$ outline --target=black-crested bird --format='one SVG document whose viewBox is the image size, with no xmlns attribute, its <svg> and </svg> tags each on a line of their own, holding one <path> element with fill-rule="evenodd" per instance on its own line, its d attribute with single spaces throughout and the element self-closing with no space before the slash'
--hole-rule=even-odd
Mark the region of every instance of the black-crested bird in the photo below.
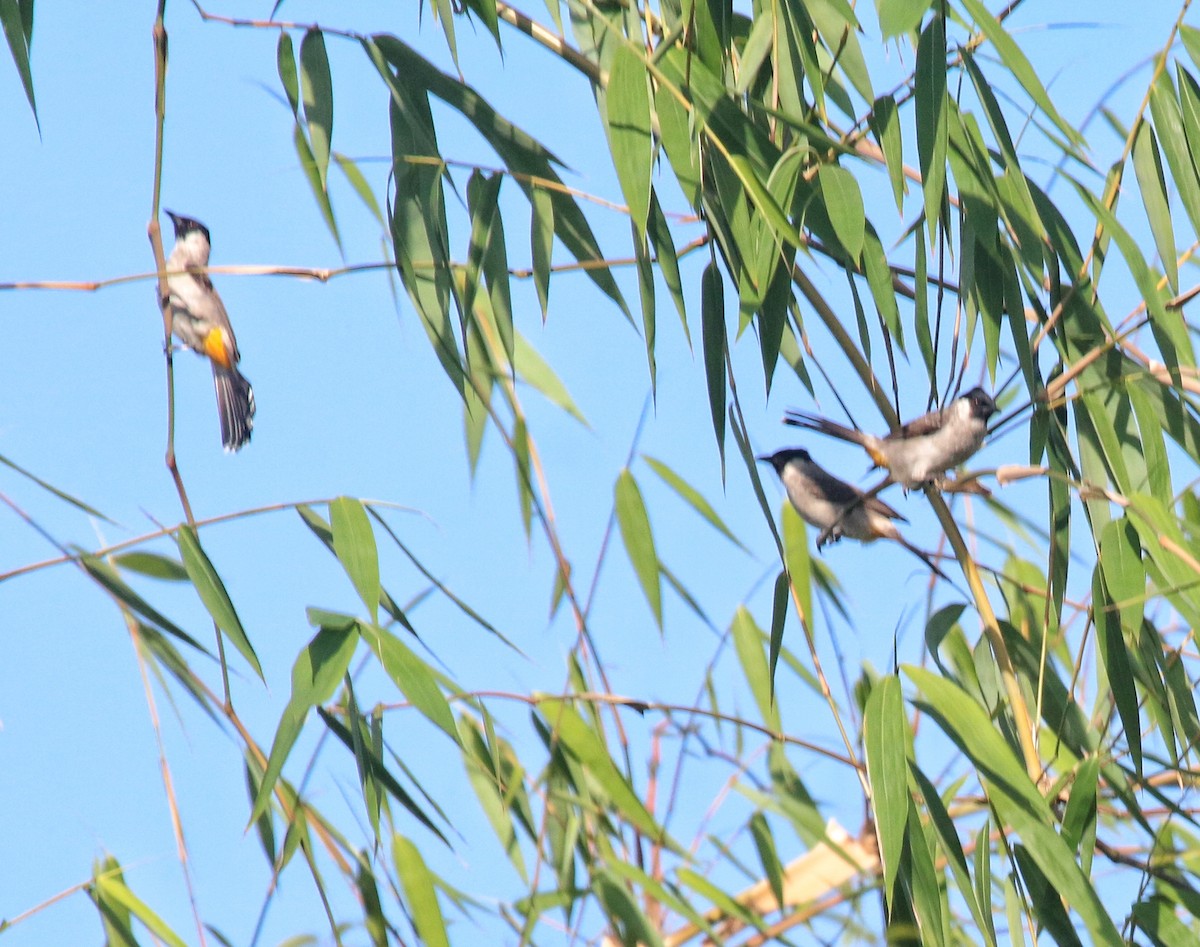
<svg viewBox="0 0 1200 947">
<path fill-rule="evenodd" d="M 998 409 L 990 394 L 977 386 L 954 400 L 943 409 L 931 412 L 905 424 L 898 430 L 881 437 L 848 427 L 807 412 L 787 410 L 784 422 L 863 446 L 876 466 L 887 469 L 891 480 L 900 484 L 907 490 L 926 483 L 940 480 L 946 472 L 969 459 L 980 447 L 987 432 L 987 421 Z"/>
<path fill-rule="evenodd" d="M 211 361 L 220 421 L 222 443 L 226 450 L 237 451 L 250 440 L 255 412 L 255 400 L 251 385 L 238 369 L 240 357 L 235 336 L 227 312 L 208 275 L 196 269 L 208 265 L 211 243 L 208 228 L 194 219 L 166 211 L 174 224 L 175 244 L 166 262 L 168 272 L 169 304 L 172 308 L 172 330 L 184 346 Z"/>
<path fill-rule="evenodd" d="M 883 501 L 834 476 L 814 462 L 806 449 L 788 448 L 756 458 L 762 462 L 770 463 L 778 475 L 794 508 L 807 523 L 822 530 L 817 544 L 819 550 L 825 541 L 836 541 L 844 536 L 866 543 L 881 539 L 895 541 L 920 559 L 940 577 L 947 578 L 928 553 L 908 542 L 899 532 L 894 521 L 907 522 L 904 516 Z"/>
</svg>

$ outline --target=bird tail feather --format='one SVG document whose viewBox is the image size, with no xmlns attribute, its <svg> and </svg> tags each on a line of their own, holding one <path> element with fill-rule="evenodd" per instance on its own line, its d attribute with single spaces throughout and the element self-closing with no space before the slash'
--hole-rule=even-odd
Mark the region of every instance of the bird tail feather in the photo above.
<svg viewBox="0 0 1200 947">
<path fill-rule="evenodd" d="M 251 383 L 235 368 L 225 368 L 213 362 L 213 372 L 223 445 L 227 451 L 236 451 L 250 441 L 255 411 L 255 401 Z"/>
</svg>

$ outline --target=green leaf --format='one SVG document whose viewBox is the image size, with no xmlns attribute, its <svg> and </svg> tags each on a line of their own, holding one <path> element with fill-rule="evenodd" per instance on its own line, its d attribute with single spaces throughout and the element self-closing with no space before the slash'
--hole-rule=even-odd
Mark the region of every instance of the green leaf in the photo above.
<svg viewBox="0 0 1200 947">
<path fill-rule="evenodd" d="M 292 670 L 292 691 L 276 731 L 266 767 L 255 798 L 248 824 L 254 824 L 266 811 L 285 762 L 298 737 L 310 709 L 329 700 L 346 673 L 358 641 L 355 620 L 349 616 L 326 615 L 319 630 L 297 657 Z"/>
<path fill-rule="evenodd" d="M 365 931 L 370 939 L 371 947 L 388 947 L 389 941 L 386 919 L 384 915 L 375 876 L 371 870 L 365 853 L 359 853 L 355 883 L 363 910 Z"/>
<path fill-rule="evenodd" d="M 1173 293 L 1178 293 L 1178 277 L 1177 254 L 1163 170 L 1157 140 L 1153 129 L 1148 122 L 1143 121 L 1135 137 L 1133 152 L 1133 163 L 1143 203 L 1155 241 L 1162 266 Z"/>
<path fill-rule="evenodd" d="M 868 284 L 878 312 L 884 326 L 901 351 L 905 351 L 905 343 L 903 325 L 897 303 L 892 271 L 889 265 L 881 242 L 873 226 L 867 223 L 862 257 Z"/>
<path fill-rule="evenodd" d="M 145 619 L 150 623 L 200 651 L 207 653 L 199 643 L 161 613 L 130 587 L 122 578 L 117 570 L 107 562 L 89 554 L 80 553 L 80 563 L 91 578 L 112 595 L 119 603 Z"/>
<path fill-rule="evenodd" d="M 592 889 L 604 911 L 611 929 L 622 944 L 640 947 L 662 947 L 663 941 L 658 931 L 642 911 L 626 886 L 611 876 L 611 870 L 603 870 L 595 873 L 592 879 Z"/>
<path fill-rule="evenodd" d="M 858 260 L 862 252 L 865 237 L 866 215 L 861 192 L 858 183 L 853 174 L 835 164 L 822 164 L 818 171 L 818 181 L 827 212 L 835 234 L 852 262 Z"/>
<path fill-rule="evenodd" d="M 193 527 L 181 526 L 177 535 L 183 564 L 189 578 L 209 613 L 220 630 L 225 634 L 251 666 L 259 677 L 265 681 L 259 661 L 242 625 L 231 600 L 215 568 L 203 550 Z"/>
<path fill-rule="evenodd" d="M 386 226 L 383 214 L 370 185 L 354 161 L 341 153 L 333 152 L 332 156 L 359 198 L 370 211 L 381 226 Z"/>
<path fill-rule="evenodd" d="M 46 481 L 38 477 L 28 470 L 0 454 L 0 464 L 7 467 L 56 497 L 88 515 L 102 520 L 107 523 L 115 523 L 112 519 L 93 507 L 73 496 L 55 487 Z"/>
<path fill-rule="evenodd" d="M 280 32 L 277 48 L 277 71 L 292 111 L 298 119 L 300 98 L 299 85 L 299 80 L 295 57 L 293 41 L 290 34 L 285 30 Z"/>
<path fill-rule="evenodd" d="M 945 24 L 941 14 L 934 14 L 921 34 L 917 52 L 915 85 L 917 142 L 922 178 L 927 231 L 931 248 L 935 243 L 941 216 L 946 180 L 947 147 L 949 130 L 946 82 L 946 47 Z"/>
<path fill-rule="evenodd" d="M 293 141 L 299 162 L 316 200 L 322 216 L 334 239 L 340 247 L 340 236 L 328 192 L 323 183 L 319 169 L 301 125 L 297 123 L 293 130 Z"/>
<path fill-rule="evenodd" d="M 806 524 L 790 502 L 785 501 L 781 516 L 783 531 L 783 542 L 788 573 L 803 612 L 801 618 L 811 633 L 815 616 L 812 601 L 812 569 L 813 565 L 808 548 Z"/>
<path fill-rule="evenodd" d="M 19 0 L 0 0 L 0 21 L 10 48 L 14 64 L 20 77 L 28 101 L 36 123 L 40 129 L 36 106 L 30 61 L 33 1 L 29 0 L 22 4 Z"/>
<path fill-rule="evenodd" d="M 909 33 L 918 27 L 924 14 L 930 5 L 930 0 L 875 0 L 881 35 L 884 40 Z"/>
<path fill-rule="evenodd" d="M 323 192 L 328 190 L 327 174 L 330 156 L 333 121 L 333 90 L 328 58 L 322 32 L 314 28 L 306 32 L 300 46 L 300 86 L 309 141 Z"/>
<path fill-rule="evenodd" d="M 649 246 L 644 236 L 631 227 L 638 287 L 643 317 L 643 333 L 649 372 L 652 398 L 657 399 L 657 386 L 656 345 L 657 325 L 655 299 L 655 282 Z"/>
<path fill-rule="evenodd" d="M 755 812 L 751 817 L 749 825 L 763 871 L 778 904 L 784 905 L 784 869 L 778 854 L 777 848 L 768 823 L 761 812 Z"/>
<path fill-rule="evenodd" d="M 744 677 L 753 695 L 765 725 L 778 732 L 782 729 L 779 707 L 776 701 L 771 670 L 763 648 L 763 633 L 746 607 L 741 604 L 735 613 L 730 629 Z"/>
<path fill-rule="evenodd" d="M 359 632 L 377 657 L 390 678 L 415 708 L 457 743 L 461 739 L 447 699 L 438 685 L 436 674 L 417 655 L 395 636 L 374 624 L 359 623 Z"/>
<path fill-rule="evenodd" d="M 909 772 L 929 814 L 929 823 L 944 853 L 960 893 L 970 908 L 975 924 L 974 933 L 989 947 L 996 947 L 997 942 L 989 902 L 980 903 L 977 890 L 973 885 L 957 828 L 933 785 L 916 764 L 910 761 Z M 985 868 L 980 875 L 977 868 L 978 880 L 985 890 L 990 891 Z M 985 861 L 989 856 L 989 846 L 985 844 L 982 856 Z"/>
<path fill-rule="evenodd" d="M 901 128 L 895 98 L 889 94 L 876 99 L 869 117 L 870 127 L 883 154 L 898 212 L 903 213 L 903 201 L 906 190 L 903 161 L 903 150 Z M 921 4 L 927 7 L 929 0 L 920 0 Z M 895 6 L 889 0 L 888 6 Z"/>
<path fill-rule="evenodd" d="M 317 712 L 325 726 L 340 742 L 354 753 L 364 784 L 364 803 L 377 806 L 378 792 L 380 787 L 400 803 L 403 808 L 442 842 L 449 847 L 449 841 L 439 827 L 387 768 L 382 757 L 382 740 L 377 726 L 378 718 L 372 720 L 372 732 L 369 736 L 364 733 L 363 720 L 359 717 L 359 725 L 355 732 L 342 723 L 345 713 L 336 715 L 318 705 Z M 427 793 L 422 793 L 445 822 L 449 821 L 436 803 L 431 800 Z M 372 817 L 372 828 L 376 828 L 378 818 Z M 352 692 L 348 686 L 347 697 Z"/>
<path fill-rule="evenodd" d="M 628 206 L 637 237 L 641 241 L 645 241 L 651 190 L 652 150 L 651 105 L 646 66 L 642 56 L 629 45 L 623 44 L 618 47 L 611 63 L 608 84 L 604 93 L 611 152 L 619 181 Z"/>
<path fill-rule="evenodd" d="M 661 479 L 711 525 L 732 542 L 744 551 L 749 552 L 748 548 L 736 537 L 705 498 L 693 487 L 664 463 L 647 455 L 642 455 L 647 463 Z"/>
<path fill-rule="evenodd" d="M 1185 82 L 1182 65 L 1176 63 L 1180 84 L 1178 97 L 1172 83 L 1169 72 L 1165 70 L 1159 74 L 1151 90 L 1150 104 L 1156 133 L 1163 153 L 1166 157 L 1176 186 L 1176 190 L 1184 206 L 1193 230 L 1200 230 L 1200 181 L 1187 140 L 1182 109 Z"/>
<path fill-rule="evenodd" d="M 597 788 L 604 794 L 615 809 L 633 827 L 647 836 L 649 840 L 662 844 L 674 851 L 678 851 L 678 846 L 655 820 L 617 767 L 610 754 L 608 743 L 591 727 L 568 701 L 547 697 L 539 704 L 541 716 L 557 741 L 584 769 Z"/>
<path fill-rule="evenodd" d="M 188 581 L 187 571 L 178 559 L 154 553 L 136 551 L 114 556 L 113 561 L 120 568 L 140 573 L 140 574 L 167 581 Z"/>
<path fill-rule="evenodd" d="M 94 883 L 97 893 L 101 899 L 114 902 L 138 920 L 160 941 L 172 947 L 186 947 L 185 942 L 146 904 L 130 890 L 120 876 L 108 873 L 100 873 Z"/>
<path fill-rule="evenodd" d="M 691 347 L 691 339 L 687 321 L 682 279 L 673 239 L 656 193 L 652 190 L 648 233 L 659 270 L 675 304 L 689 348 Z"/>
<path fill-rule="evenodd" d="M 373 621 L 377 621 L 381 589 L 378 553 L 373 531 L 363 505 L 356 499 L 343 496 L 330 502 L 329 507 L 334 551 L 367 609 Z"/>
<path fill-rule="evenodd" d="M 618 523 L 626 550 L 660 630 L 662 629 L 662 612 L 660 568 L 649 520 L 641 493 L 633 476 L 627 468 L 623 468 L 615 486 L 615 506 Z"/>
<path fill-rule="evenodd" d="M 1071 145 L 1083 145 L 1083 138 L 1077 129 L 1059 114 L 1026 56 L 996 18 L 984 6 L 980 0 L 962 0 L 964 9 L 979 26 L 986 37 L 996 49 L 1003 63 L 1038 107 L 1055 125 Z"/>
<path fill-rule="evenodd" d="M 435 888 L 436 877 L 429 869 L 415 844 L 397 832 L 393 837 L 392 852 L 393 860 L 418 937 L 422 943 L 431 947 L 449 947 L 450 942 Z"/>
<path fill-rule="evenodd" d="M 503 176 L 499 174 L 486 176 L 476 168 L 470 175 L 467 188 L 468 206 L 471 222 L 471 227 L 465 271 L 462 277 L 462 308 L 469 316 L 473 314 L 475 297 L 495 215 L 500 186 Z M 510 322 L 504 348 L 510 362 L 512 357 L 512 330 Z"/>
<path fill-rule="evenodd" d="M 884 870 L 884 894 L 890 907 L 896 895 L 895 884 L 903 850 L 910 800 L 907 784 L 907 766 L 906 753 L 909 743 L 905 722 L 905 714 L 899 679 L 891 674 L 874 683 L 862 718 L 868 779 L 871 787 L 871 802 Z"/>
<path fill-rule="evenodd" d="M 589 423 L 576 404 L 563 383 L 550 366 L 524 337 L 518 333 L 515 338 L 515 366 L 522 381 L 534 388 L 550 401 L 584 425 L 590 427 Z"/>
<path fill-rule="evenodd" d="M 471 87 L 438 70 L 406 44 L 393 36 L 378 34 L 364 40 L 364 46 L 373 59 L 375 50 L 397 71 L 387 76 L 390 83 L 402 75 L 405 82 L 436 96 L 461 113 L 500 156 L 528 197 L 535 188 L 534 180 L 541 178 L 559 187 L 546 190 L 554 209 L 553 221 L 556 235 L 578 262 L 591 264 L 584 270 L 594 284 L 615 302 L 628 320 L 633 321 L 628 307 L 609 269 L 602 265 L 604 258 L 587 219 L 572 196 L 565 189 L 551 162 L 562 163 L 535 139 L 508 121 Z"/>
<path fill-rule="evenodd" d="M 1089 933 L 1092 943 L 1117 946 L 1123 942 L 1096 890 L 1082 872 L 1074 856 L 1054 827 L 1056 823 L 1047 803 L 1022 767 L 1018 756 L 1002 735 L 987 712 L 962 689 L 927 670 L 909 666 L 904 671 L 926 698 L 922 705 L 941 729 L 968 757 L 977 769 L 989 801 L 995 809 L 999 822 L 1017 834 L 1027 848 L 1033 862 L 1065 902 L 1070 905 Z"/>
<path fill-rule="evenodd" d="M 554 204 L 548 191 L 540 187 L 534 187 L 530 193 L 530 199 L 532 211 L 531 222 L 531 247 L 533 276 L 543 320 L 548 316 L 548 298 L 554 234 Z"/>
<path fill-rule="evenodd" d="M 705 368 L 711 415 L 723 469 L 724 465 L 726 379 L 725 374 L 726 336 L 725 309 L 723 280 L 716 262 L 710 262 L 705 268 L 702 278 L 702 331 Z"/>
</svg>

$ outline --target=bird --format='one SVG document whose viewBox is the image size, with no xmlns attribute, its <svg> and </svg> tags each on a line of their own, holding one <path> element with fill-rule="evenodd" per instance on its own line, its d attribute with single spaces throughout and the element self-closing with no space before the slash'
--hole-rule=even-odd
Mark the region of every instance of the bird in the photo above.
<svg viewBox="0 0 1200 947">
<path fill-rule="evenodd" d="M 930 482 L 940 482 L 946 471 L 963 463 L 979 449 L 987 432 L 987 421 L 998 409 L 993 399 L 982 387 L 975 387 L 942 409 L 928 413 L 905 424 L 895 431 L 881 437 L 850 428 L 814 414 L 790 409 L 785 414 L 785 423 L 814 431 L 862 446 L 868 453 L 875 466 L 887 469 L 890 482 L 899 482 L 906 491 Z"/>
<path fill-rule="evenodd" d="M 905 517 L 885 502 L 836 477 L 817 464 L 805 448 L 787 448 L 756 457 L 759 462 L 769 463 L 777 473 L 793 506 L 806 523 L 823 530 L 817 542 L 818 551 L 826 541 L 835 542 L 844 536 L 867 543 L 880 539 L 895 541 L 920 559 L 941 578 L 948 578 L 926 552 L 908 542 L 900 533 L 894 521 L 908 522 Z"/>
<path fill-rule="evenodd" d="M 207 273 L 196 270 L 208 264 L 211 246 L 210 233 L 207 227 L 195 219 L 166 210 L 174 225 L 175 243 L 166 262 L 169 295 L 166 303 L 172 308 L 172 330 L 185 347 L 210 360 L 219 413 L 222 442 L 226 451 L 237 451 L 250 440 L 256 407 L 251 384 L 239 370 L 240 353 L 227 312 Z"/>
</svg>

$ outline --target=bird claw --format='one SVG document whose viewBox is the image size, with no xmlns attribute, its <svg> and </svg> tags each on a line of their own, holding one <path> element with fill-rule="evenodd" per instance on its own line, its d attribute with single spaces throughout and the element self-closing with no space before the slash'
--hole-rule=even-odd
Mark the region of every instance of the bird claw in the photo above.
<svg viewBox="0 0 1200 947">
<path fill-rule="evenodd" d="M 836 543 L 840 538 L 840 534 L 835 527 L 831 526 L 823 529 L 816 539 L 816 547 L 819 553 L 826 544 Z"/>
</svg>

